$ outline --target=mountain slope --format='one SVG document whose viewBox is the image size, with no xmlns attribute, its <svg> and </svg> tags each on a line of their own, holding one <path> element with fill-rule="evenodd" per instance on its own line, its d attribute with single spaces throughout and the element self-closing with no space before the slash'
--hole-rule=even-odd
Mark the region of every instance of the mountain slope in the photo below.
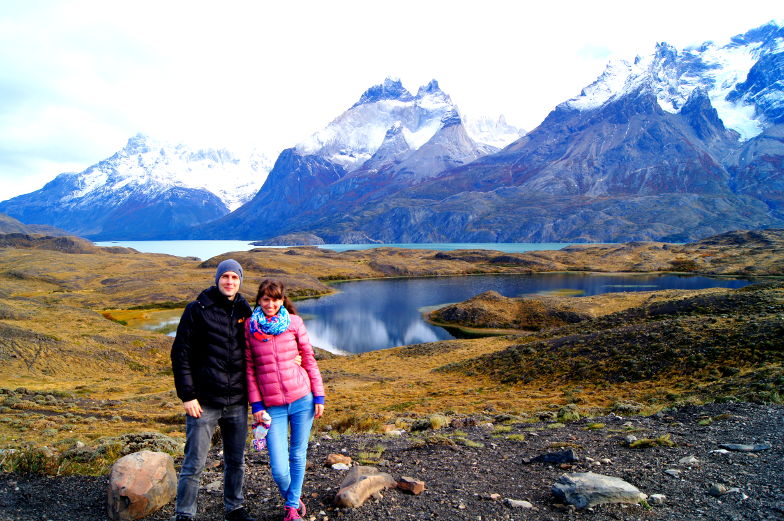
<svg viewBox="0 0 784 521">
<path fill-rule="evenodd" d="M 82 172 L 61 174 L 38 191 L 16 197 L 0 203 L 0 210 L 27 223 L 58 226 L 71 233 L 94 239 L 137 239 L 154 238 L 160 234 L 214 220 L 229 212 L 229 206 L 241 205 L 257 188 L 264 169 L 262 157 L 257 155 L 244 163 L 225 150 L 192 150 L 182 145 L 172 146 L 160 144 L 143 135 L 135 135 L 122 150 Z M 233 179 L 231 184 L 226 183 L 226 178 Z"/>
<path fill-rule="evenodd" d="M 398 80 L 387 79 L 384 83 L 368 89 L 352 107 L 303 143 L 282 152 L 264 185 L 252 201 L 223 218 L 192 230 L 188 236 L 195 238 L 223 238 L 228 237 L 266 239 L 307 230 L 324 228 L 323 237 L 331 242 L 352 242 L 373 240 L 365 233 L 356 234 L 348 222 L 336 234 L 329 231 L 336 219 L 350 218 L 367 204 L 375 204 L 389 195 L 433 177 L 443 171 L 472 161 L 498 149 L 491 145 L 475 142 L 469 135 L 455 106 L 434 80 L 420 88 L 415 96 L 409 93 Z M 519 134 L 501 120 L 484 124 L 482 136 L 495 142 L 504 142 Z"/>
<path fill-rule="evenodd" d="M 784 217 L 781 211 L 784 152 L 781 130 L 776 123 L 784 98 L 778 94 L 784 81 L 780 64 L 784 31 L 774 23 L 742 34 L 723 45 L 708 43 L 681 51 L 661 43 L 650 56 L 636 59 L 634 63 L 615 62 L 579 96 L 556 107 L 539 127 L 500 151 L 445 171 L 425 166 L 426 173 L 404 183 L 403 157 L 364 172 L 359 168 L 331 186 L 327 212 L 310 211 L 300 215 L 299 228 L 333 239 L 349 229 L 381 242 L 544 241 L 617 241 L 643 239 L 686 240 L 734 229 L 782 226 Z M 385 170 L 395 174 L 384 178 Z"/>
</svg>

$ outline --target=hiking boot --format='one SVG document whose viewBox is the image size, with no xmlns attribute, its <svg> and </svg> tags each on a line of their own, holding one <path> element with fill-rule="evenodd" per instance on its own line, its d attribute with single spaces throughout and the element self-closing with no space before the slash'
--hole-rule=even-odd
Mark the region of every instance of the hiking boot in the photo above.
<svg viewBox="0 0 784 521">
<path fill-rule="evenodd" d="M 244 506 L 227 513 L 225 517 L 225 521 L 257 521 L 245 510 Z"/>
<path fill-rule="evenodd" d="M 291 507 L 284 507 L 285 516 L 283 521 L 303 521 L 303 520 L 298 511 L 297 508 Z"/>
</svg>

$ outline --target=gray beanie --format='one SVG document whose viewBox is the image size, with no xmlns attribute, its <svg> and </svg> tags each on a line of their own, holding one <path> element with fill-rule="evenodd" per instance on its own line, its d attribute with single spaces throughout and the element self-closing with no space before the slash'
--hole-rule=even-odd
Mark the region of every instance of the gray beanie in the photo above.
<svg viewBox="0 0 784 521">
<path fill-rule="evenodd" d="M 227 259 L 219 263 L 217 267 L 215 278 L 215 283 L 217 287 L 219 285 L 219 281 L 222 275 L 227 272 L 234 272 L 239 276 L 241 284 L 243 277 L 243 270 L 240 264 L 236 260 L 232 259 Z"/>
</svg>

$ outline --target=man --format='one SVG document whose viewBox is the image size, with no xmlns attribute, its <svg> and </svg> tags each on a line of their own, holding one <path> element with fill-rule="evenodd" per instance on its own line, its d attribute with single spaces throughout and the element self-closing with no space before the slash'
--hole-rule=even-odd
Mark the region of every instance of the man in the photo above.
<svg viewBox="0 0 784 521">
<path fill-rule="evenodd" d="M 177 395 L 182 400 L 186 416 L 186 437 L 185 454 L 178 482 L 176 505 L 176 521 L 194 520 L 197 508 L 196 504 L 200 477 L 203 470 L 215 428 L 220 425 L 223 442 L 224 478 L 224 504 L 226 521 L 254 521 L 243 506 L 244 451 L 246 442 L 248 417 L 245 360 L 244 322 L 251 314 L 251 308 L 239 291 L 244 272 L 237 261 L 228 258 L 218 265 L 215 276 L 215 285 L 203 291 L 195 301 L 187 305 L 181 318 L 171 352 L 171 358 Z"/>
</svg>

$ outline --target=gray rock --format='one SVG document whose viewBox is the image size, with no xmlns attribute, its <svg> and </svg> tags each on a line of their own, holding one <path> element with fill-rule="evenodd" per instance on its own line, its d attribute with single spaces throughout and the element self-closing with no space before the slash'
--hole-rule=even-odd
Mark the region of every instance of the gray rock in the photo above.
<svg viewBox="0 0 784 521">
<path fill-rule="evenodd" d="M 725 485 L 718 483 L 712 483 L 709 488 L 708 492 L 711 496 L 718 497 L 724 495 L 729 491 Z"/>
<path fill-rule="evenodd" d="M 755 452 L 767 450 L 771 448 L 771 444 L 767 442 L 762 443 L 753 444 L 719 444 L 720 447 L 728 450 L 742 452 Z"/>
<path fill-rule="evenodd" d="M 651 505 L 661 505 L 665 503 L 666 501 L 666 496 L 662 494 L 653 494 L 649 496 L 648 500 Z"/>
<path fill-rule="evenodd" d="M 222 490 L 222 481 L 213 481 L 203 487 L 206 492 L 211 493 L 220 493 Z"/>
<path fill-rule="evenodd" d="M 699 464 L 699 460 L 696 457 L 692 456 L 689 456 L 682 458 L 679 460 L 679 464 L 690 466 L 694 466 Z"/>
<path fill-rule="evenodd" d="M 573 449 L 569 448 L 564 450 L 545 454 L 534 457 L 529 461 L 532 463 L 540 462 L 545 463 L 554 463 L 558 464 L 563 463 L 571 463 L 579 460 Z"/>
<path fill-rule="evenodd" d="M 681 471 L 678 469 L 665 469 L 664 473 L 676 478 L 680 478 Z"/>
<path fill-rule="evenodd" d="M 614 503 L 623 503 L 636 504 L 648 497 L 634 486 L 619 478 L 587 472 L 585 473 L 574 473 L 562 475 L 552 487 L 552 493 L 558 498 L 581 509 L 601 504 Z"/>
</svg>

